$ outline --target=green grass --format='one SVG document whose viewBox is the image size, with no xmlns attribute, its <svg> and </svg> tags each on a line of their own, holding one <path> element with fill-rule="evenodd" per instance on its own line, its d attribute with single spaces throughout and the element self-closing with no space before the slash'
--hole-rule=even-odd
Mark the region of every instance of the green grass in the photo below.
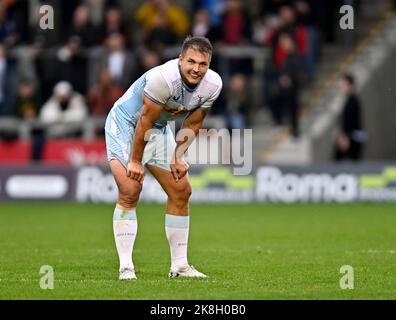
<svg viewBox="0 0 396 320">
<path fill-rule="evenodd" d="M 134 282 L 122 282 L 118 280 L 118 262 L 112 234 L 112 206 L 108 205 L 49 203 L 0 203 L 0 299 L 396 299 L 396 205 L 334 205 L 192 205 L 189 250 L 190 263 L 210 276 L 206 279 L 168 279 L 169 249 L 164 230 L 164 207 L 160 205 L 141 205 L 138 210 L 139 229 L 134 252 L 134 259 L 138 280 Z M 40 277 L 39 270 L 42 265 L 51 265 L 55 272 L 55 290 L 42 290 L 39 286 Z M 340 290 L 339 281 L 342 276 L 339 272 L 341 265 L 350 265 L 354 267 L 355 279 L 353 290 Z"/>
</svg>

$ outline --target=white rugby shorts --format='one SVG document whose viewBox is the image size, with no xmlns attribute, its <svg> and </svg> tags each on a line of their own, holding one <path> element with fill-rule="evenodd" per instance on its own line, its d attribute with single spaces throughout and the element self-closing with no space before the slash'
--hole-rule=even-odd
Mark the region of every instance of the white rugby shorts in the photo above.
<svg viewBox="0 0 396 320">
<path fill-rule="evenodd" d="M 126 168 L 132 151 L 133 141 L 135 129 L 133 125 L 121 117 L 116 117 L 115 111 L 111 110 L 107 117 L 105 127 L 105 136 L 108 162 L 113 159 L 119 160 Z M 149 164 L 171 171 L 170 166 L 174 150 L 175 150 L 176 144 L 173 133 L 169 125 L 168 125 L 161 129 L 152 129 L 149 139 L 145 147 L 142 162 L 143 165 Z"/>
</svg>

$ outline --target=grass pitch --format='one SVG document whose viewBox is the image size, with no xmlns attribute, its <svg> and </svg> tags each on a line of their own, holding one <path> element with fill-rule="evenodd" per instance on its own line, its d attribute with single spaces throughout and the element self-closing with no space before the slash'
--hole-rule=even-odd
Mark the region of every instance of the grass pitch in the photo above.
<svg viewBox="0 0 396 320">
<path fill-rule="evenodd" d="M 138 280 L 134 282 L 122 282 L 118 280 L 118 262 L 112 232 L 112 216 L 113 206 L 107 205 L 52 203 L 54 204 L 30 203 L 15 204 L 0 203 L 0 299 L 396 299 L 396 206 L 372 204 L 342 205 L 191 205 L 191 217 L 189 251 L 189 262 L 199 270 L 209 275 L 208 279 L 167 279 L 170 261 L 169 249 L 164 230 L 164 205 L 141 205 L 138 209 L 138 234 L 135 244 L 134 259 Z M 40 290 L 40 268 L 43 264 L 52 266 L 55 273 L 54 290 Z M 342 265 L 351 265 L 354 269 L 354 289 L 341 290 L 339 283 L 341 278 L 340 269 Z"/>
</svg>

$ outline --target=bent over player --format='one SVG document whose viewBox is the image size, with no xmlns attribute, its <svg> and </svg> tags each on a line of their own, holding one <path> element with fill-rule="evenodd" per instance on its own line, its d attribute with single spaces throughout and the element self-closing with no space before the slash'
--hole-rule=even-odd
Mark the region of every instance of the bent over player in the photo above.
<svg viewBox="0 0 396 320">
<path fill-rule="evenodd" d="M 176 142 L 170 127 L 167 122 L 178 117 L 185 117 L 182 128 L 196 136 L 201 128 L 207 111 L 220 94 L 222 83 L 220 76 L 209 68 L 212 54 L 212 46 L 209 40 L 203 37 L 186 37 L 179 57 L 149 70 L 136 80 L 120 99 L 115 103 L 106 120 L 105 133 L 107 152 L 110 167 L 118 188 L 119 194 L 113 217 L 113 226 L 115 241 L 120 263 L 119 277 L 122 281 L 136 279 L 132 255 L 137 229 L 136 209 L 143 183 L 145 166 L 162 187 L 168 196 L 165 219 L 166 235 L 170 245 L 171 263 L 169 277 L 207 277 L 189 264 L 187 258 L 187 248 L 189 228 L 189 198 L 192 192 L 187 172 L 189 166 L 183 159 L 183 155 L 192 141 L 188 139 Z"/>
</svg>

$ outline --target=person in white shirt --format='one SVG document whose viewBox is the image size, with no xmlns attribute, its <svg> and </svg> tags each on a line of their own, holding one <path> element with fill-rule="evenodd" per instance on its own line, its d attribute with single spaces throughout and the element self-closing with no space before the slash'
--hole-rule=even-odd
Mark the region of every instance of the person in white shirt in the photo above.
<svg viewBox="0 0 396 320">
<path fill-rule="evenodd" d="M 74 91 L 70 83 L 65 81 L 61 81 L 55 85 L 52 96 L 49 99 L 43 106 L 40 112 L 39 119 L 49 130 L 49 135 L 53 137 L 65 137 L 76 134 L 81 130 L 83 122 L 88 117 L 88 109 L 85 103 L 83 96 L 77 92 Z"/>
</svg>

